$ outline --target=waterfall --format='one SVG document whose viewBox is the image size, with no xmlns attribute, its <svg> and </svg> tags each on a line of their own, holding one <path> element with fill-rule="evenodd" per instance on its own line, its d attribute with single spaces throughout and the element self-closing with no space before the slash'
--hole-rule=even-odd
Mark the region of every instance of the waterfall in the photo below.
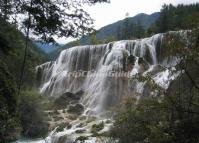
<svg viewBox="0 0 199 143">
<path fill-rule="evenodd" d="M 177 32 L 174 31 L 162 34 L 157 34 L 151 37 L 137 40 L 127 40 L 112 42 L 107 44 L 99 45 L 76 46 L 62 51 L 59 56 L 55 61 L 48 62 L 38 66 L 36 68 L 38 75 L 41 95 L 53 98 L 58 98 L 64 95 L 76 95 L 82 93 L 79 102 L 84 105 L 85 111 L 80 115 L 86 117 L 83 121 L 80 117 L 70 122 L 71 126 L 71 129 L 65 128 L 62 132 L 57 132 L 55 128 L 47 138 L 45 142 L 52 143 L 57 143 L 61 141 L 68 142 L 74 142 L 79 137 L 83 135 L 88 137 L 85 143 L 104 142 L 102 141 L 97 141 L 98 137 L 92 137 L 91 129 L 94 124 L 104 122 L 105 126 L 103 130 L 105 133 L 112 125 L 112 123 L 106 122 L 111 116 L 106 115 L 115 107 L 120 107 L 121 100 L 129 96 L 134 97 L 138 100 L 147 96 L 160 96 L 163 94 L 158 90 L 152 88 L 151 85 L 156 85 L 165 90 L 169 87 L 170 82 L 176 78 L 181 74 L 176 67 L 180 61 L 175 55 L 169 45 L 171 41 L 175 41 L 175 35 L 180 36 L 184 43 L 185 48 L 188 41 L 187 36 L 187 31 L 179 31 Z M 95 120 L 89 122 L 89 118 L 94 116 Z M 86 131 L 82 133 L 77 132 L 78 130 Z M 146 78 L 151 80 L 143 80 Z"/>
<path fill-rule="evenodd" d="M 171 63 L 178 63 L 175 57 L 168 61 L 167 57 L 156 57 L 162 50 L 162 42 L 168 34 L 176 34 L 176 32 L 170 32 L 165 34 L 157 34 L 151 37 L 137 40 L 126 40 L 108 43 L 110 44 L 98 45 L 77 46 L 62 51 L 56 61 L 48 62 L 38 66 L 36 70 L 41 72 L 40 92 L 45 96 L 56 98 L 67 92 L 76 93 L 80 91 L 85 92 L 80 102 L 85 105 L 88 109 L 92 109 L 95 112 L 99 113 L 108 109 L 116 105 L 126 96 L 133 96 L 138 95 L 143 96 L 150 95 L 150 92 L 145 89 L 146 83 L 134 78 L 137 75 L 150 75 L 155 82 L 163 88 L 167 88 L 170 81 L 176 78 L 179 74 L 174 72 L 170 72 L 168 69 Z M 119 77 L 115 76 L 109 76 L 109 74 L 117 73 L 118 72 L 126 72 L 128 76 Z M 136 59 L 130 65 L 127 59 L 131 56 Z M 72 74 L 81 72 L 81 76 L 77 75 Z"/>
</svg>

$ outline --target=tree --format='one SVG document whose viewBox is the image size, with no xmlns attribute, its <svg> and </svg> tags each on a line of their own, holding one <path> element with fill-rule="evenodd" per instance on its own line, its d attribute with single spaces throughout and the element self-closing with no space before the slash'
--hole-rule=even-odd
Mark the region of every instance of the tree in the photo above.
<svg viewBox="0 0 199 143">
<path fill-rule="evenodd" d="M 10 16 L 13 12 L 13 9 L 12 4 L 13 6 L 14 2 L 13 0 L 0 0 L 0 13 L 1 13 L 0 15 L 6 22 L 9 18 L 9 14 Z"/>
<path fill-rule="evenodd" d="M 92 33 L 91 33 L 89 37 L 90 39 L 90 43 L 93 45 L 100 44 L 102 42 L 98 40 L 97 39 L 96 35 L 97 37 L 97 31 Z"/>
<path fill-rule="evenodd" d="M 24 26 L 30 28 L 33 35 L 35 35 L 43 40 L 52 42 L 53 38 L 55 35 L 59 37 L 63 36 L 68 37 L 70 36 L 75 38 L 83 35 L 93 30 L 93 20 L 87 12 L 82 9 L 83 5 L 87 4 L 88 5 L 94 5 L 95 3 L 108 2 L 110 0 L 83 0 L 85 1 L 79 0 L 21 0 L 17 1 L 9 0 L 0 0 L 0 11 L 2 14 L 1 16 L 5 19 L 16 19 L 16 15 L 21 17 L 21 15 L 24 17 L 23 22 Z M 21 26 L 21 23 L 18 24 Z"/>
<path fill-rule="evenodd" d="M 136 24 L 133 26 L 133 31 L 134 31 L 133 33 L 133 37 L 141 39 L 139 38 L 141 38 L 145 36 L 145 31 L 140 21 L 138 20 Z"/>
<path fill-rule="evenodd" d="M 198 15 L 199 4 L 197 2 L 196 4 L 184 5 L 181 4 L 176 6 L 171 5 L 171 4 L 168 5 L 164 4 L 161 10 L 160 15 L 155 24 L 150 28 L 149 29 L 150 31 L 148 32 L 153 33 L 162 33 L 168 31 L 175 30 L 179 30 L 184 29 L 184 30 L 196 28 L 198 27 L 198 18 L 195 18 L 199 16 Z"/>
</svg>

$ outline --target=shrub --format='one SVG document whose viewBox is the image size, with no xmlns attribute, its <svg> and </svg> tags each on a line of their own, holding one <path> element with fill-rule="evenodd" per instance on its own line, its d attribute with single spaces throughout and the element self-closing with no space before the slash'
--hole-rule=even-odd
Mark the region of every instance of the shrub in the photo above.
<svg viewBox="0 0 199 143">
<path fill-rule="evenodd" d="M 91 132 L 94 134 L 96 134 L 104 128 L 104 122 L 100 122 L 102 123 L 92 125 Z"/>
<path fill-rule="evenodd" d="M 23 136 L 30 137 L 42 137 L 46 135 L 48 131 L 48 126 L 46 118 L 43 116 L 45 115 L 43 110 L 40 96 L 37 92 L 33 91 L 24 91 L 21 96 L 20 105 L 20 116 L 23 130 L 22 132 Z"/>
</svg>

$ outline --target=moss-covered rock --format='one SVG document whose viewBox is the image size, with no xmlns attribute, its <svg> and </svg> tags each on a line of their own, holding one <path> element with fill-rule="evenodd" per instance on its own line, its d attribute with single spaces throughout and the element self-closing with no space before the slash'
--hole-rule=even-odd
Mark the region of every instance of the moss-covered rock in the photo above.
<svg viewBox="0 0 199 143">
<path fill-rule="evenodd" d="M 104 122 L 102 122 L 98 124 L 94 124 L 91 129 L 91 132 L 94 134 L 98 133 L 100 131 L 104 128 Z"/>
<path fill-rule="evenodd" d="M 70 113 L 77 114 L 81 114 L 84 110 L 84 106 L 81 104 L 75 104 L 77 105 L 73 105 L 69 106 L 68 112 Z"/>
<path fill-rule="evenodd" d="M 65 127 L 66 129 L 69 125 L 69 123 L 67 122 L 63 122 L 59 124 L 58 125 L 57 131 L 60 132 L 64 130 Z"/>
<path fill-rule="evenodd" d="M 75 141 L 76 141 L 85 142 L 83 141 L 88 140 L 88 137 L 87 136 L 82 136 L 78 137 Z"/>
</svg>

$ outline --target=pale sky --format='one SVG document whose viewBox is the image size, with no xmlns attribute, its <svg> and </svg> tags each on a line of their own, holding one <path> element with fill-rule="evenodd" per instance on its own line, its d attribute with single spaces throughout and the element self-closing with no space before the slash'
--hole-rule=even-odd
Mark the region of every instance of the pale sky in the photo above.
<svg viewBox="0 0 199 143">
<path fill-rule="evenodd" d="M 97 4 L 93 6 L 85 6 L 84 8 L 91 16 L 95 21 L 94 23 L 95 29 L 99 29 L 102 27 L 115 22 L 119 20 L 121 20 L 125 18 L 125 14 L 128 13 L 129 13 L 129 17 L 132 17 L 140 13 L 144 13 L 149 14 L 160 11 L 161 8 L 164 3 L 168 4 L 170 3 L 174 5 L 181 4 L 181 3 L 186 4 L 194 3 L 199 2 L 199 0 L 109 0 L 112 2 L 110 3 L 105 3 Z M 62 39 L 57 39 L 57 42 L 61 44 L 64 44 L 75 39 L 69 38 L 60 38 Z"/>
</svg>

